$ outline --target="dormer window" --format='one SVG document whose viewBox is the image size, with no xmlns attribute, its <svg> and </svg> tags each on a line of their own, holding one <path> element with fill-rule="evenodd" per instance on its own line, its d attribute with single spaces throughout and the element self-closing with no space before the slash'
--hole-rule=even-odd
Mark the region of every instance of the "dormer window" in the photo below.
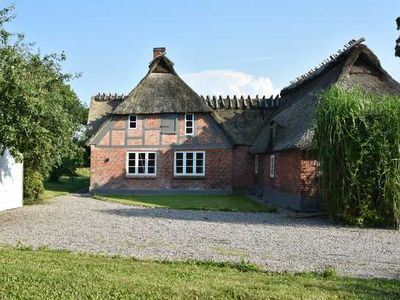
<svg viewBox="0 0 400 300">
<path fill-rule="evenodd" d="M 185 135 L 193 135 L 194 133 L 194 114 L 192 113 L 186 113 L 185 116 Z"/>
<path fill-rule="evenodd" d="M 136 129 L 137 127 L 137 116 L 135 115 L 129 115 L 129 128 L 132 129 Z"/>
</svg>

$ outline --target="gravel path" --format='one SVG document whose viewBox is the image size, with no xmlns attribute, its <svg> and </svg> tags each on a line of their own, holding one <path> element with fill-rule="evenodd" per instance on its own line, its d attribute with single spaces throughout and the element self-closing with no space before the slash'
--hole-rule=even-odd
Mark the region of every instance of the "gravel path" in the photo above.
<svg viewBox="0 0 400 300">
<path fill-rule="evenodd" d="M 242 258 L 255 263 L 268 270 L 286 271 L 319 271 L 328 266 L 334 266 L 340 274 L 364 277 L 377 277 L 400 278 L 400 231 L 346 228 L 331 225 L 325 221 L 305 219 L 301 220 L 288 219 L 282 213 L 238 213 L 141 208 L 96 200 L 76 195 L 59 197 L 53 203 L 40 205 L 28 206 L 15 210 L 0 212 L 0 244 L 14 244 L 20 243 L 36 247 L 45 245 L 51 248 L 72 250 L 78 252 L 93 252 L 111 255 L 115 254 L 132 256 L 145 259 L 240 261 Z"/>
</svg>

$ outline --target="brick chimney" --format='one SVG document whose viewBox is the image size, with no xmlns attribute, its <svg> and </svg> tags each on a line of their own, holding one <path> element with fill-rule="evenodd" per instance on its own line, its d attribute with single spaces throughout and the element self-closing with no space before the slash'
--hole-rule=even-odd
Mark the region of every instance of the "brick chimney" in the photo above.
<svg viewBox="0 0 400 300">
<path fill-rule="evenodd" d="M 164 55 L 166 52 L 166 48 L 164 47 L 156 47 L 158 48 L 153 48 L 153 59 L 161 55 Z"/>
</svg>

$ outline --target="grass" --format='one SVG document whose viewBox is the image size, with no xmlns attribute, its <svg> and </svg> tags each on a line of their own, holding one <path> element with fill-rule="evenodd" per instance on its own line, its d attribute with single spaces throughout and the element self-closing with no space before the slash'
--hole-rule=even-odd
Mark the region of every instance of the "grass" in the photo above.
<svg viewBox="0 0 400 300">
<path fill-rule="evenodd" d="M 88 187 L 89 183 L 90 172 L 88 168 L 77 168 L 76 172 L 78 176 L 68 177 L 70 176 L 62 176 L 60 179 L 60 183 L 57 183 L 45 181 L 44 184 L 45 190 L 41 197 L 42 200 L 45 200 L 59 196 L 69 194 Z"/>
<path fill-rule="evenodd" d="M 244 195 L 129 195 L 112 195 L 102 196 L 96 195 L 95 198 L 101 200 L 116 202 L 130 205 L 156 208 L 154 207 L 180 209 L 203 210 L 226 211 L 236 211 L 259 212 L 263 211 L 272 212 L 276 211 L 276 208 L 260 204 L 252 200 L 248 197 Z"/>
<path fill-rule="evenodd" d="M 178 299 L 372 299 L 400 299 L 400 281 L 393 280 L 345 278 L 308 273 L 299 274 L 263 272 L 253 265 L 243 261 L 237 264 L 206 262 L 173 262 L 139 261 L 131 258 L 111 257 L 83 254 L 73 254 L 66 251 L 55 251 L 44 248 L 32 251 L 28 248 L 19 249 L 7 247 L 2 247 L 0 253 L 0 299 L 7 299 Z"/>
</svg>

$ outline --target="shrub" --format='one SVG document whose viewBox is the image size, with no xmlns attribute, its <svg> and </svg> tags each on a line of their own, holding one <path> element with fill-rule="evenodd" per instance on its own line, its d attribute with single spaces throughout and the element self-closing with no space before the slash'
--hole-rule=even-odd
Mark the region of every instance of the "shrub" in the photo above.
<svg viewBox="0 0 400 300">
<path fill-rule="evenodd" d="M 321 195 L 329 215 L 333 219 L 350 225 L 365 226 L 381 226 L 398 228 L 400 223 L 400 100 L 400 96 L 374 95 L 358 90 L 345 90 L 335 87 L 321 94 L 321 102 L 317 110 L 315 139 L 322 173 L 320 184 Z"/>
<path fill-rule="evenodd" d="M 40 195 L 44 190 L 43 181 L 43 177 L 39 172 L 35 171 L 25 170 L 24 175 L 24 204 L 31 204 L 35 203 L 40 202 Z"/>
</svg>

